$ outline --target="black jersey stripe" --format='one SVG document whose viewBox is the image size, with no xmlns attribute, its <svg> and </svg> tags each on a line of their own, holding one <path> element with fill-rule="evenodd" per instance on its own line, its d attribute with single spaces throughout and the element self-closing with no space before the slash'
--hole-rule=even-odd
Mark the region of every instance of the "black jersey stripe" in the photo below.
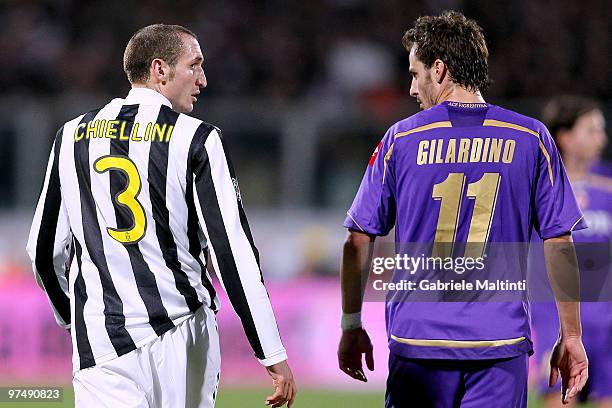
<svg viewBox="0 0 612 408">
<path fill-rule="evenodd" d="M 187 160 L 186 183 L 186 188 L 185 197 L 188 211 L 187 218 L 187 233 L 189 245 L 189 252 L 197 261 L 200 267 L 201 277 L 203 286 L 207 289 L 211 302 L 210 308 L 217 313 L 217 295 L 212 283 L 207 276 L 206 267 L 201 261 L 200 254 L 207 260 L 208 248 L 202 249 L 199 234 L 199 227 L 198 218 L 193 195 L 193 170 L 191 160 Z M 205 122 L 196 129 L 196 135 L 200 132 L 205 132 L 204 137 L 214 128 L 212 126 L 206 127 Z"/>
<path fill-rule="evenodd" d="M 160 335 L 174 326 L 163 303 L 154 274 L 145 260 L 140 250 L 138 242 L 124 245 L 130 260 L 137 288 L 147 311 L 150 325 L 157 335 Z M 125 189 L 128 183 L 127 176 L 120 170 L 110 170 L 110 183 L 111 197 L 115 197 Z M 130 134 L 133 126 L 135 117 L 138 112 L 139 105 L 123 105 L 116 119 L 126 122 L 125 134 Z M 117 224 L 117 229 L 131 228 L 133 223 L 133 217 L 128 209 L 113 200 Z M 129 140 L 112 139 L 110 143 L 110 154 L 116 156 L 123 156 L 129 158 Z"/>
<path fill-rule="evenodd" d="M 75 330 L 78 355 L 80 363 L 79 364 L 81 370 L 95 365 L 95 361 L 89 340 L 86 324 L 84 318 L 84 307 L 88 297 L 86 290 L 86 285 L 82 275 L 81 266 L 82 248 L 78 241 L 74 239 L 73 247 L 75 248 L 76 259 L 78 268 L 77 274 L 74 285 L 75 317 L 74 325 L 72 329 Z"/>
<path fill-rule="evenodd" d="M 169 216 L 169 211 L 166 204 L 167 180 L 169 153 L 169 142 L 160 142 L 151 144 L 149 155 L 148 170 L 149 191 L 157 236 L 166 266 L 172 271 L 177 289 L 185 299 L 187 305 L 191 312 L 194 312 L 202 306 L 196 291 L 191 285 L 186 274 L 181 268 L 176 244 L 170 227 Z M 179 114 L 173 111 L 169 107 L 162 105 L 156 122 L 170 127 L 175 125 Z"/>
<path fill-rule="evenodd" d="M 75 167 L 79 188 L 82 221 L 86 248 L 92 261 L 98 270 L 102 287 L 105 319 L 105 326 L 110 340 L 117 354 L 121 355 L 137 348 L 125 327 L 125 317 L 123 311 L 123 303 L 117 292 L 111 277 L 104 252 L 103 241 L 97 217 L 97 210 L 91 187 L 89 155 L 89 139 L 85 138 L 74 144 L 74 155 Z M 81 123 L 86 123 L 94 119 L 99 110 L 88 113 L 81 119 Z"/>
<path fill-rule="evenodd" d="M 242 229 L 243 229 L 255 256 L 257 264 L 260 267 L 260 261 L 259 252 L 254 243 L 254 241 L 246 216 L 241 200 L 242 198 L 238 199 L 239 193 L 239 189 L 237 181 L 237 177 L 235 172 L 231 158 L 227 153 L 226 145 L 221 133 L 220 129 L 216 129 L 219 135 L 223 149 L 227 162 L 228 167 L 230 174 L 231 179 L 235 184 L 234 186 L 237 191 L 237 196 L 239 215 L 241 223 Z M 261 281 L 263 282 L 263 275 L 260 268 L 260 272 Z"/>
<path fill-rule="evenodd" d="M 204 123 L 196 132 L 190 148 L 189 160 L 192 160 L 192 166 L 195 176 L 195 185 L 203 216 L 212 246 L 214 250 L 223 282 L 229 298 L 244 327 L 248 340 L 258 359 L 265 359 L 263 349 L 255 326 L 254 321 L 235 261 L 235 255 L 232 251 L 220 209 L 212 176 L 209 158 L 204 144 L 210 132 L 203 129 Z"/>
<path fill-rule="evenodd" d="M 217 301 L 217 295 L 213 285 L 207 274 L 206 267 L 202 261 L 200 255 L 206 260 L 208 256 L 208 248 L 202 248 L 198 232 L 199 228 L 197 214 L 194 201 L 193 190 L 189 186 L 193 186 L 193 176 L 188 172 L 192 169 L 188 164 L 186 183 L 186 199 L 188 212 L 187 217 L 187 234 L 189 245 L 188 251 L 198 263 L 200 270 L 201 281 L 208 293 L 211 302 L 210 307 L 214 312 L 218 312 Z"/>
<path fill-rule="evenodd" d="M 50 172 L 44 205 L 43 213 L 37 239 L 35 261 L 36 268 L 41 279 L 45 290 L 56 311 L 65 323 L 70 324 L 70 301 L 61 288 L 57 275 L 53 266 L 54 246 L 59 213 L 61 208 L 61 200 L 59 170 L 59 159 L 63 130 L 63 126 L 57 133 L 54 143 L 54 154 L 52 167 Z"/>
<path fill-rule="evenodd" d="M 128 182 L 126 174 L 120 171 L 111 169 L 109 172 L 111 198 L 117 197 L 125 188 Z M 131 211 L 126 207 L 121 205 L 117 205 L 116 200 L 112 200 L 116 218 L 117 229 L 128 229 L 132 227 L 133 220 L 131 215 Z M 138 111 L 139 105 L 124 105 L 121 108 L 116 120 L 124 121 L 126 122 L 124 134 L 130 135 L 134 124 L 134 119 Z M 129 158 L 129 140 L 110 139 L 110 155 Z"/>
</svg>

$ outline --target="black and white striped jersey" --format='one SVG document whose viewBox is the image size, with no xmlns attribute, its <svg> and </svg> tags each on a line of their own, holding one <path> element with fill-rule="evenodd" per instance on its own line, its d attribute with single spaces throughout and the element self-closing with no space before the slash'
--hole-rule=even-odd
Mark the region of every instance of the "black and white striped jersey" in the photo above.
<svg viewBox="0 0 612 408">
<path fill-rule="evenodd" d="M 59 325 L 71 329 L 74 371 L 86 368 L 127 353 L 152 340 L 192 315 L 201 306 L 218 310 L 218 299 L 200 255 L 208 252 L 222 284 L 241 321 L 257 358 L 266 366 L 282 361 L 286 356 L 260 270 L 258 254 L 243 209 L 234 171 L 217 128 L 194 118 L 173 111 L 167 99 L 152 89 L 134 88 L 125 99 L 115 99 L 102 108 L 82 115 L 64 124 L 57 134 L 51 153 L 41 194 L 35 213 L 27 247 L 38 283 L 46 291 Z"/>
</svg>

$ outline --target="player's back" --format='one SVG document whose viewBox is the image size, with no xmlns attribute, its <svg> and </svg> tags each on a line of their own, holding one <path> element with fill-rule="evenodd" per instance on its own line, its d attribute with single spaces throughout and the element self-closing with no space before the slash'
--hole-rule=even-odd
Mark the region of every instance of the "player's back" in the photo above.
<svg viewBox="0 0 612 408">
<path fill-rule="evenodd" d="M 523 242 L 529 241 L 530 227 L 538 221 L 536 211 L 543 213 L 542 207 L 555 206 L 556 195 L 564 192 L 551 189 L 559 175 L 554 166 L 559 166 L 552 140 L 543 126 L 537 121 L 490 104 L 462 104 L 455 102 L 445 102 L 397 124 L 393 131 L 392 152 L 385 157 L 387 168 L 395 173 L 397 213 L 396 238 L 399 242 Z M 556 229 L 550 227 L 541 232 L 547 237 L 553 236 L 565 226 L 561 225 Z M 579 219 L 571 219 L 572 225 Z"/>
<path fill-rule="evenodd" d="M 344 226 L 376 235 L 386 235 L 394 225 L 397 251 L 413 256 L 433 256 L 443 260 L 451 256 L 456 259 L 477 258 L 495 248 L 500 257 L 487 258 L 485 273 L 493 271 L 495 275 L 484 276 L 494 283 L 524 267 L 525 259 L 519 256 L 534 226 L 543 238 L 554 237 L 582 227 L 581 217 L 552 139 L 543 125 L 537 121 L 490 104 L 445 102 L 397 123 L 389 129 L 369 167 Z M 407 278 L 417 284 L 418 289 L 390 297 L 387 306 L 387 325 L 391 352 L 410 358 L 458 358 L 473 359 L 510 357 L 530 351 L 529 307 L 520 289 L 511 302 L 499 302 L 501 291 L 477 288 L 474 276 L 462 275 L 457 268 L 438 267 L 421 268 L 414 275 L 404 276 L 397 269 L 394 280 Z M 450 290 L 450 303 L 447 290 L 422 291 L 421 282 L 437 281 L 471 281 L 474 288 Z M 476 294 L 478 302 L 463 295 Z M 438 303 L 423 302 L 431 298 Z"/>
<path fill-rule="evenodd" d="M 89 112 L 65 124 L 58 136 L 55 149 L 59 149 L 59 175 L 63 202 L 74 238 L 75 259 L 70 277 L 70 290 L 73 295 L 73 318 L 76 334 L 75 366 L 83 368 L 127 352 L 172 328 L 204 304 L 216 308 L 216 297 L 208 275 L 199 257 L 202 251 L 193 194 L 193 173 L 190 149 L 195 138 L 202 135 L 202 142 L 215 127 L 174 111 L 162 103 L 134 103 L 121 99 L 115 99 L 101 109 Z"/>
</svg>

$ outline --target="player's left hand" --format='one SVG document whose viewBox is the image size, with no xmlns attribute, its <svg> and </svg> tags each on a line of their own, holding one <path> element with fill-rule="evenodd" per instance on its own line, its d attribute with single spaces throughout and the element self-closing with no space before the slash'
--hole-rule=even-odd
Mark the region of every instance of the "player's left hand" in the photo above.
<svg viewBox="0 0 612 408">
<path fill-rule="evenodd" d="M 570 399 L 579 393 L 586 384 L 588 377 L 588 361 L 586 353 L 580 337 L 570 337 L 564 338 L 560 337 L 557 341 L 553 348 L 550 361 L 550 367 L 549 388 L 555 385 L 560 374 L 562 387 L 561 400 L 564 405 L 568 403 Z"/>
<path fill-rule="evenodd" d="M 286 360 L 265 368 L 273 379 L 273 385 L 275 390 L 274 394 L 266 398 L 266 404 L 274 408 L 282 407 L 286 402 L 288 407 L 288 408 L 292 407 L 297 391 L 296 385 L 293 376 L 292 372 Z"/>
<path fill-rule="evenodd" d="M 370 339 L 366 331 L 362 328 L 356 329 L 344 330 L 338 347 L 338 356 L 339 368 L 349 376 L 360 381 L 367 382 L 367 378 L 363 370 L 362 361 L 362 354 L 365 354 L 366 365 L 370 371 L 374 371 L 373 347 Z"/>
</svg>

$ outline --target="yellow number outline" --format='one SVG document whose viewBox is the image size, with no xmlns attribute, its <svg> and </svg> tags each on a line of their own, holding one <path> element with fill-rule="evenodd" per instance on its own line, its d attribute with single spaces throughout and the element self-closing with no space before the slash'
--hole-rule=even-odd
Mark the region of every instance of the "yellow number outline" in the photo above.
<svg viewBox="0 0 612 408">
<path fill-rule="evenodd" d="M 138 194 L 140 193 L 142 184 L 140 175 L 134 162 L 125 156 L 108 155 L 99 158 L 94 163 L 94 168 L 97 173 L 101 174 L 110 170 L 117 170 L 123 172 L 127 178 L 127 186 L 113 198 L 114 202 L 128 209 L 132 219 L 132 225 L 130 228 L 122 229 L 107 227 L 107 231 L 110 236 L 117 241 L 123 244 L 133 244 L 138 242 L 144 237 L 147 226 L 147 219 L 142 205 L 137 199 Z"/>
</svg>

